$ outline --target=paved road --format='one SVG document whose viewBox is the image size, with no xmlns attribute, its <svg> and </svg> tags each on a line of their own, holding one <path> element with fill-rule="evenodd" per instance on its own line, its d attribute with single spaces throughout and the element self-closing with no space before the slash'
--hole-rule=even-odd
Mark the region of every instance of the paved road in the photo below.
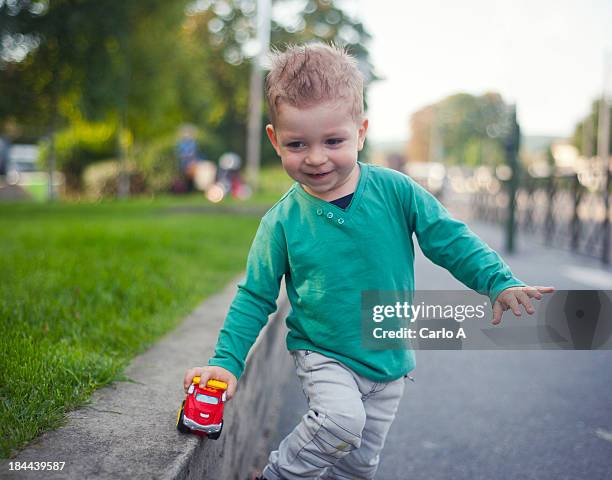
<svg viewBox="0 0 612 480">
<path fill-rule="evenodd" d="M 377 478 L 381 480 L 456 479 L 612 479 L 612 351 L 462 351 L 458 352 L 418 351 L 417 356 L 416 382 L 408 385 L 395 422 L 389 434 Z M 612 289 L 612 271 L 603 269 L 597 261 L 546 248 L 523 239 L 518 241 L 518 254 L 504 257 L 518 277 L 530 284 L 553 285 L 559 289 Z M 461 286 L 446 271 L 432 264 L 419 251 L 415 269 L 418 289 L 453 289 Z M 279 427 L 277 441 L 291 430 L 305 410 L 306 405 L 296 380 L 292 378 L 286 388 L 286 397 Z M 502 233 L 491 226 L 471 224 L 472 228 L 495 249 L 502 249 Z"/>
</svg>

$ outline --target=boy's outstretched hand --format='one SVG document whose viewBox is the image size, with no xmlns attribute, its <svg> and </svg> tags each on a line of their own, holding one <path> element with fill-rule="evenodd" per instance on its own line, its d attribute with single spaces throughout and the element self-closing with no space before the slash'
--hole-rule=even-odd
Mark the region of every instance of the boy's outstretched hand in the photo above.
<svg viewBox="0 0 612 480">
<path fill-rule="evenodd" d="M 539 301 L 544 293 L 550 293 L 554 291 L 554 287 L 543 287 L 539 286 L 535 287 L 527 286 L 522 287 L 511 287 L 504 290 L 497 297 L 493 305 L 493 316 L 492 325 L 498 325 L 501 321 L 503 312 L 509 309 L 513 312 L 515 316 L 521 316 L 521 304 L 529 315 L 533 314 L 535 310 L 531 303 L 530 299 L 534 298 Z"/>
<path fill-rule="evenodd" d="M 227 400 L 230 400 L 233 396 L 236 390 L 237 384 L 237 379 L 230 371 L 224 368 L 216 366 L 207 366 L 205 367 L 197 367 L 189 369 L 184 376 L 184 390 L 187 391 L 192 382 L 192 379 L 196 376 L 200 376 L 200 387 L 205 387 L 209 379 L 214 379 L 222 381 L 228 384 L 228 387 L 226 392 Z"/>
</svg>

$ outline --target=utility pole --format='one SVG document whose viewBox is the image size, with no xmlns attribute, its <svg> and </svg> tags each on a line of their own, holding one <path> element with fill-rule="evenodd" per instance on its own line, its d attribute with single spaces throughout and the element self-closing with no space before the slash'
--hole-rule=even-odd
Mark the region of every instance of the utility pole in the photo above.
<svg viewBox="0 0 612 480">
<path fill-rule="evenodd" d="M 128 120 L 128 100 L 130 76 L 130 60 L 125 30 L 119 33 L 119 41 L 120 47 L 123 52 L 123 60 L 120 90 L 120 97 L 118 113 L 117 140 L 117 152 L 119 163 L 119 173 L 117 189 L 117 196 L 121 199 L 125 199 L 129 197 L 130 191 L 130 176 L 128 166 L 128 138 L 127 134 Z"/>
<path fill-rule="evenodd" d="M 605 52 L 602 96 L 599 108 L 598 137 L 597 148 L 599 157 L 603 165 L 604 171 L 604 185 L 603 196 L 605 211 L 605 215 L 602 227 L 603 231 L 602 240 L 602 255 L 601 259 L 604 264 L 610 264 L 610 191 L 611 180 L 609 147 L 610 145 L 610 118 L 609 111 L 610 107 L 608 99 L 608 88 L 610 61 L 609 52 Z"/>
<path fill-rule="evenodd" d="M 48 193 L 47 198 L 48 202 L 53 202 L 56 200 L 55 183 L 55 175 L 57 160 L 56 135 L 59 115 L 58 112 L 59 94 L 60 90 L 59 77 L 57 64 L 55 63 L 51 73 L 53 78 L 51 87 L 52 91 L 51 100 L 51 124 L 49 134 L 49 148 L 48 171 Z"/>
<path fill-rule="evenodd" d="M 508 215 L 506 227 L 506 250 L 509 254 L 514 252 L 515 222 L 516 194 L 518 189 L 519 175 L 519 166 L 518 155 L 520 144 L 520 128 L 517 122 L 516 113 L 516 105 L 513 105 L 509 108 L 507 129 L 504 138 L 504 144 L 506 156 L 506 161 L 511 170 L 511 176 L 508 182 L 508 197 L 509 201 L 508 208 Z"/>
<path fill-rule="evenodd" d="M 262 115 L 261 108 L 263 97 L 264 71 L 264 63 L 269 50 L 271 22 L 271 0 L 258 0 L 257 5 L 257 38 L 259 49 L 258 53 L 253 59 L 250 81 L 249 100 L 249 113 L 247 133 L 247 178 L 253 190 L 257 189 L 260 165 L 260 153 L 261 140 L 260 136 L 262 124 L 261 119 Z"/>
<path fill-rule="evenodd" d="M 124 199 L 129 197 L 130 191 L 130 178 L 127 155 L 128 155 L 127 148 L 128 148 L 127 141 L 126 118 L 127 116 L 126 111 L 127 107 L 122 105 L 119 115 L 117 141 L 117 151 L 119 159 L 119 167 L 118 188 L 117 192 L 118 198 Z"/>
<path fill-rule="evenodd" d="M 55 183 L 56 157 L 56 141 L 55 139 L 57 124 L 56 120 L 57 116 L 57 110 L 54 105 L 54 110 L 52 124 L 49 135 L 49 149 L 48 172 L 48 189 L 47 198 L 49 202 L 53 202 L 56 200 Z"/>
</svg>

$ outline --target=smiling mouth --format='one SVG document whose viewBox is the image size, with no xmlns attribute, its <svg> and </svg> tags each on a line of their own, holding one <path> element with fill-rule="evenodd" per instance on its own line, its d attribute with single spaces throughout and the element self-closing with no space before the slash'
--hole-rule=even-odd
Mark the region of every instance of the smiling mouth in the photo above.
<svg viewBox="0 0 612 480">
<path fill-rule="evenodd" d="M 306 173 L 307 176 L 311 178 L 317 179 L 321 179 L 324 178 L 329 175 L 332 171 L 330 171 L 328 172 L 310 174 L 312 173 Z"/>
</svg>

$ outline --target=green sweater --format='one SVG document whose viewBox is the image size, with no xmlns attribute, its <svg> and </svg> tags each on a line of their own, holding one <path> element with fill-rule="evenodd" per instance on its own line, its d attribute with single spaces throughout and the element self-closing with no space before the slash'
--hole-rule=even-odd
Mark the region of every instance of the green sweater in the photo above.
<svg viewBox="0 0 612 480">
<path fill-rule="evenodd" d="M 239 378 L 242 373 L 248 352 L 276 306 L 281 280 L 285 275 L 287 293 L 292 307 L 287 319 L 287 348 L 313 350 L 336 359 L 357 373 L 373 381 L 388 382 L 403 376 L 415 367 L 414 353 L 411 349 L 366 350 L 361 343 L 361 291 L 386 290 L 414 291 L 414 256 L 413 233 L 426 257 L 446 269 L 469 288 L 489 295 L 492 302 L 503 289 L 523 284 L 514 277 L 504 261 L 464 224 L 451 218 L 445 208 L 430 194 L 408 177 L 392 170 L 360 163 L 360 178 L 351 203 L 345 210 L 309 194 L 297 182 L 263 217 L 248 255 L 246 277 L 240 284 L 220 334 L 214 355 L 208 364 L 226 368 Z"/>
</svg>

